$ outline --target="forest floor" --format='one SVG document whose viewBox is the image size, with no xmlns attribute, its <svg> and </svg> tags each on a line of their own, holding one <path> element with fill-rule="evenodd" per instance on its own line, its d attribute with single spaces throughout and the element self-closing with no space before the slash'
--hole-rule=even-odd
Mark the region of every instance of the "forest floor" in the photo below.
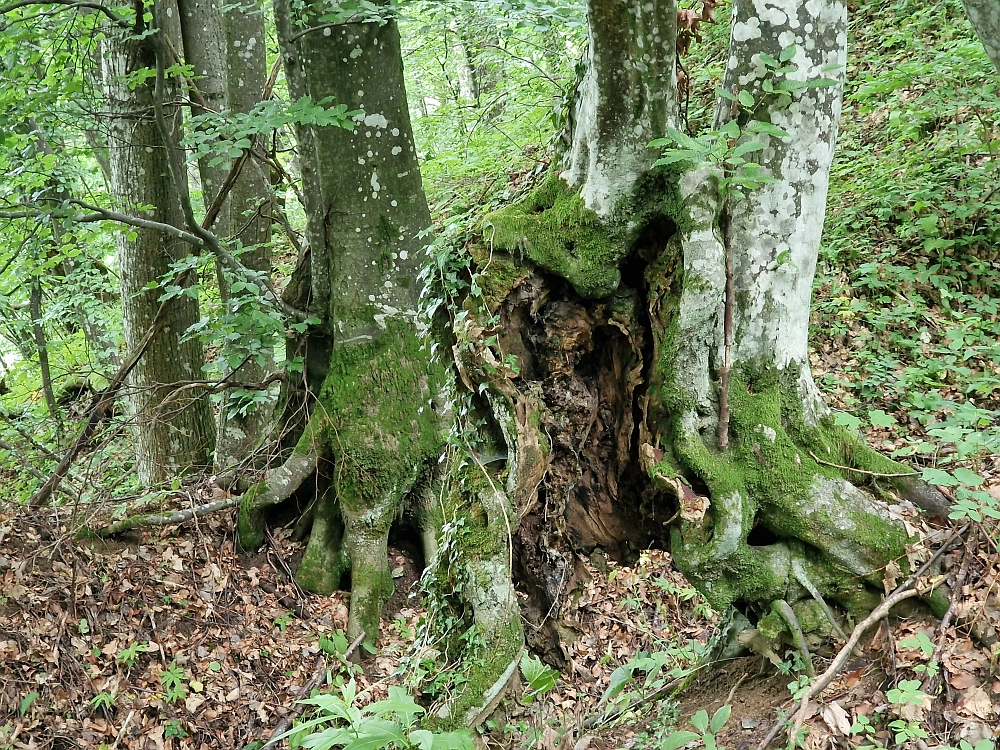
<svg viewBox="0 0 1000 750">
<path fill-rule="evenodd" d="M 418 599 L 408 596 L 420 572 L 414 554 L 399 548 L 389 550 L 397 592 L 387 609 L 377 654 L 363 653 L 359 669 L 336 657 L 346 645 L 347 595 L 305 596 L 288 577 L 302 549 L 280 528 L 260 553 L 248 557 L 234 550 L 232 516 L 223 513 L 178 527 L 165 527 L 109 541 L 72 539 L 66 535 L 70 511 L 24 509 L 0 514 L 0 748 L 238 748 L 269 738 L 311 680 L 324 672 L 353 671 L 368 700 L 385 697 L 403 657 L 410 653 L 422 611 Z M 691 666 L 719 623 L 660 550 L 649 550 L 631 568 L 592 556 L 591 581 L 561 613 L 565 632 L 577 636 L 567 652 L 568 665 L 554 689 L 534 699 L 511 694 L 491 720 L 486 745 L 551 750 L 654 747 L 697 712 L 732 705 L 732 716 L 717 738 L 720 748 L 755 748 L 792 702 L 797 675 L 757 657 L 737 658 L 696 671 L 678 696 L 658 687 Z M 930 618 L 887 619 L 817 703 L 809 705 L 807 748 L 856 745 L 866 738 L 851 727 L 862 713 L 871 720 L 874 741 L 892 747 L 889 724 L 902 716 L 922 748 L 990 738 L 998 725 L 1000 678 L 996 653 L 969 638 L 973 623 L 996 639 L 996 550 L 982 532 L 978 546 L 968 544 L 950 553 L 946 567 L 968 566 L 967 585 L 959 592 L 953 622 L 942 633 Z M 936 646 L 944 682 L 931 704 L 905 705 L 896 692 L 928 677 L 927 664 Z M 616 670 L 630 663 L 638 668 L 617 699 L 601 703 Z M 191 488 L 183 503 L 204 502 L 200 488 Z M 661 670 L 633 661 L 637 656 L 652 657 Z M 827 663 L 816 656 L 817 672 Z"/>
</svg>

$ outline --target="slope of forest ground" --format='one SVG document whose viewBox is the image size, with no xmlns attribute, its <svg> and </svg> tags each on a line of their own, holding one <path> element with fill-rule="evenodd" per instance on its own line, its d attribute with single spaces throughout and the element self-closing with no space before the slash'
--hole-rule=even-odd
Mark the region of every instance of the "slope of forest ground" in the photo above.
<svg viewBox="0 0 1000 750">
<path fill-rule="evenodd" d="M 990 519 L 1000 504 L 1000 308 L 997 291 L 1000 201 L 996 155 L 1000 136 L 996 78 L 956 3 L 852 3 L 852 59 L 814 309 L 813 369 L 842 423 L 863 432 L 871 444 L 924 470 L 952 495 L 965 519 L 985 521 L 976 539 L 946 556 L 945 571 L 965 572 L 949 625 L 938 632 L 934 622 L 916 617 L 886 620 L 810 713 L 807 748 L 853 745 L 974 746 L 1000 727 L 1000 672 L 996 642 L 997 533 Z M 312 680 L 324 672 L 355 677 L 367 700 L 385 697 L 390 684 L 406 684 L 431 708 L 437 699 L 432 678 L 416 682 L 425 653 L 413 650 L 424 610 L 416 592 L 417 559 L 403 539 L 391 553 L 397 592 L 385 614 L 378 654 L 362 654 L 359 668 L 345 659 L 346 595 L 303 596 L 288 576 L 302 548 L 280 529 L 260 554 L 245 557 L 234 550 L 232 517 L 226 514 L 106 541 L 79 541 L 68 535 L 78 516 L 115 512 L 115 507 L 24 509 L 8 502 L 0 516 L 0 748 L 236 748 L 268 739 Z M 596 555 L 591 560 L 592 580 L 566 610 L 569 667 L 550 691 L 510 697 L 488 723 L 487 745 L 570 749 L 660 746 L 696 712 L 733 705 L 732 716 L 716 740 L 724 748 L 753 747 L 765 736 L 801 684 L 791 658 L 780 670 L 761 658 L 740 658 L 695 671 L 675 702 L 672 689 L 716 635 L 719 623 L 657 549 L 625 568 Z M 429 188 L 444 225 L 477 202 L 506 200 L 529 182 L 547 151 L 537 144 L 501 158 L 497 139 L 480 143 L 487 171 L 455 166 L 451 147 L 427 143 Z M 690 72 L 693 90 L 711 86 L 718 72 L 721 23 L 691 53 L 709 62 Z M 218 497 L 217 489 L 198 485 L 165 494 L 164 507 L 183 508 Z M 936 670 L 945 678 L 931 705 L 912 695 Z M 31 486 L 40 479 L 9 468 L 3 479 L 11 489 Z M 616 699 L 601 696 L 631 670 Z M 944 519 L 920 519 L 918 525 L 942 528 Z"/>
</svg>

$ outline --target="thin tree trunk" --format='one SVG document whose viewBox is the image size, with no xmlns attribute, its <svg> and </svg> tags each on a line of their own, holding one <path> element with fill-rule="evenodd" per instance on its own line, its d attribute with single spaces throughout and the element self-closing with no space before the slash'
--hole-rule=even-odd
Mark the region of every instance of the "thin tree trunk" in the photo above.
<svg viewBox="0 0 1000 750">
<path fill-rule="evenodd" d="M 195 391 L 161 409 L 160 404 L 171 395 L 177 382 L 199 379 L 204 358 L 200 340 L 184 335 L 200 319 L 197 299 L 184 294 L 172 301 L 167 323 L 129 376 L 129 395 L 137 453 L 137 474 L 144 485 L 160 483 L 183 471 L 210 466 L 210 453 L 214 438 L 213 422 L 208 400 Z M 149 80 L 132 87 L 126 77 L 141 68 L 155 68 L 155 49 L 149 39 L 111 35 L 104 41 L 102 51 L 103 79 L 108 108 L 114 115 L 109 124 L 109 152 L 113 191 L 118 202 L 127 212 L 140 212 L 140 207 L 152 206 L 151 219 L 178 227 L 186 225 L 179 201 L 180 190 L 170 180 L 165 145 L 152 115 L 154 84 Z M 142 229 L 119 230 L 117 242 L 120 269 L 125 340 L 130 351 L 142 340 L 159 307 L 160 290 L 148 286 L 157 284 L 169 273 L 171 264 L 191 254 L 191 247 L 159 231 Z M 169 126 L 178 130 L 181 110 L 172 107 Z M 168 81 L 168 94 L 176 91 Z M 176 6 L 169 17 L 177 19 Z"/>
</svg>

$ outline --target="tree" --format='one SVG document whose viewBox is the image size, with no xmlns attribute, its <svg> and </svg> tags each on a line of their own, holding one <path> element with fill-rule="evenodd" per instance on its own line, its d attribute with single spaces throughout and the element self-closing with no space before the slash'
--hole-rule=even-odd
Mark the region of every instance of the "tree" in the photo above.
<svg viewBox="0 0 1000 750">
<path fill-rule="evenodd" d="M 1000 70 L 1000 4 L 994 0 L 963 0 L 963 5 L 970 21 L 986 51 L 996 67 Z"/>
<path fill-rule="evenodd" d="M 183 0 L 179 2 L 185 61 L 195 69 L 197 91 L 191 114 L 210 124 L 230 113 L 248 114 L 258 102 L 267 84 L 263 16 L 250 2 L 224 6 L 207 0 Z M 229 190 L 211 229 L 233 249 L 238 248 L 242 264 L 270 278 L 270 191 L 257 158 L 245 159 L 235 183 Z M 221 471 L 248 456 L 266 431 L 271 418 L 270 410 L 258 401 L 244 406 L 227 391 L 219 412 L 214 464 Z M 228 375 L 235 383 L 260 383 L 274 367 L 273 347 L 267 333 L 253 329 L 243 332 L 243 346 L 227 356 L 238 363 Z M 218 197 L 231 170 L 233 162 L 207 150 L 198 160 L 203 202 L 207 212 Z M 217 276 L 222 299 L 234 324 L 257 302 L 253 294 L 234 294 L 224 262 L 217 260 Z M 263 151 L 259 137 L 251 145 L 251 151 Z"/>
<path fill-rule="evenodd" d="M 908 535 L 882 502 L 856 486 L 864 482 L 875 495 L 888 487 L 922 502 L 940 499 L 905 468 L 880 456 L 833 422 L 810 375 L 807 344 L 810 298 L 838 120 L 846 56 L 846 4 L 838 0 L 790 3 L 780 10 L 747 0 L 734 2 L 728 68 L 719 95 L 713 135 L 696 140 L 680 131 L 675 76 L 676 6 L 668 1 L 589 0 L 589 64 L 578 91 L 571 151 L 562 174 L 553 173 L 523 200 L 487 216 L 472 246 L 474 293 L 461 301 L 456 326 L 456 365 L 476 419 L 465 424 L 467 438 L 479 454 L 506 458 L 471 471 L 489 475 L 485 486 L 456 469 L 449 479 L 463 494 L 467 523 L 504 536 L 504 522 L 521 519 L 511 530 L 512 572 L 525 594 L 526 641 L 556 665 L 563 661 L 554 613 L 583 572 L 580 557 L 597 547 L 621 557 L 667 536 L 676 564 L 717 609 L 736 604 L 759 613 L 758 629 L 766 641 L 840 629 L 830 605 L 855 613 L 870 611 L 879 598 L 886 566 L 903 558 Z M 510 629 L 495 650 L 513 659 L 519 649 L 520 629 Z M 669 136 L 679 146 L 659 162 L 649 142 Z M 505 661 L 487 663 L 479 687 L 502 675 Z M 466 585 L 485 593 L 497 586 L 472 576 Z"/>
<path fill-rule="evenodd" d="M 243 497 L 239 538 L 246 547 L 257 547 L 262 539 L 262 511 L 308 482 L 312 497 L 310 541 L 298 571 L 299 582 L 309 590 L 329 594 L 349 571 L 352 591 L 348 635 L 377 640 L 381 608 L 393 590 L 386 550 L 388 531 L 405 498 L 418 496 L 439 453 L 442 439 L 435 401 L 443 382 L 439 370 L 431 365 L 417 329 L 417 276 L 430 217 L 416 160 L 403 77 L 399 35 L 394 18 L 330 20 L 321 4 L 304 8 L 279 0 L 275 12 L 290 96 L 302 105 L 337 102 L 342 120 L 311 121 L 296 128 L 308 220 L 309 249 L 290 285 L 293 305 L 307 308 L 317 322 L 299 344 L 305 361 L 304 400 L 311 410 L 310 420 L 289 461 Z"/>
<path fill-rule="evenodd" d="M 164 325 L 129 376 L 130 407 L 135 419 L 136 469 L 141 482 L 152 486 L 185 471 L 210 466 L 214 432 L 210 407 L 201 390 L 176 392 L 177 384 L 200 379 L 204 355 L 201 341 L 185 333 L 200 320 L 197 297 L 184 293 L 161 304 L 159 284 L 171 271 L 171 265 L 191 255 L 191 246 L 156 228 L 121 229 L 117 235 L 125 341 L 130 350 L 139 346 L 164 303 Z M 137 18 L 138 35 L 133 29 L 116 27 L 104 41 L 102 51 L 104 91 L 109 112 L 108 137 L 113 193 L 125 212 L 177 228 L 185 226 L 180 191 L 187 189 L 171 176 L 167 141 L 179 139 L 180 111 L 174 108 L 164 124 L 173 131 L 166 134 L 152 111 L 163 106 L 164 98 L 176 94 L 176 78 L 148 77 L 143 73 L 156 69 L 156 43 L 148 28 L 153 21 Z M 172 13 L 161 16 L 175 20 L 167 32 L 173 40 L 180 39 L 175 5 Z M 157 90 L 158 79 L 166 90 Z"/>
</svg>

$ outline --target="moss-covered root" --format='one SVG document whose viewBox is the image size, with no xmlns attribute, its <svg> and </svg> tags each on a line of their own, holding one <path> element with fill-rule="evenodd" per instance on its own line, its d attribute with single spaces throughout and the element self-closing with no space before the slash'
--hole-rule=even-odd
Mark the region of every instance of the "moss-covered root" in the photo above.
<svg viewBox="0 0 1000 750">
<path fill-rule="evenodd" d="M 474 501 L 480 504 L 486 515 L 486 523 L 469 536 L 463 552 L 465 592 L 473 611 L 473 621 L 482 646 L 476 653 L 467 654 L 465 664 L 468 677 L 465 690 L 448 708 L 449 715 L 467 727 L 482 721 L 494 706 L 511 675 L 507 672 L 524 648 L 524 636 L 510 566 L 511 509 L 506 493 L 483 477 Z"/>
<path fill-rule="evenodd" d="M 352 640 L 364 632 L 366 642 L 374 644 L 379 641 L 379 628 L 382 610 L 394 590 L 387 555 L 388 525 L 371 524 L 362 518 L 347 517 L 346 522 L 345 549 L 350 559 L 352 583 L 347 639 Z"/>
<path fill-rule="evenodd" d="M 263 480 L 251 486 L 244 495 L 240 503 L 238 523 L 238 542 L 243 549 L 254 551 L 260 548 L 264 538 L 264 509 L 282 502 L 293 494 L 316 470 L 323 432 L 326 422 L 325 418 L 314 416 L 290 457 L 280 466 L 268 472 Z"/>
<path fill-rule="evenodd" d="M 312 523 L 308 544 L 296 574 L 296 579 L 304 590 L 326 596 L 332 594 L 338 587 L 347 562 L 344 558 L 343 546 L 344 528 L 338 503 L 332 490 L 328 490 L 318 501 L 312 512 Z"/>
</svg>

